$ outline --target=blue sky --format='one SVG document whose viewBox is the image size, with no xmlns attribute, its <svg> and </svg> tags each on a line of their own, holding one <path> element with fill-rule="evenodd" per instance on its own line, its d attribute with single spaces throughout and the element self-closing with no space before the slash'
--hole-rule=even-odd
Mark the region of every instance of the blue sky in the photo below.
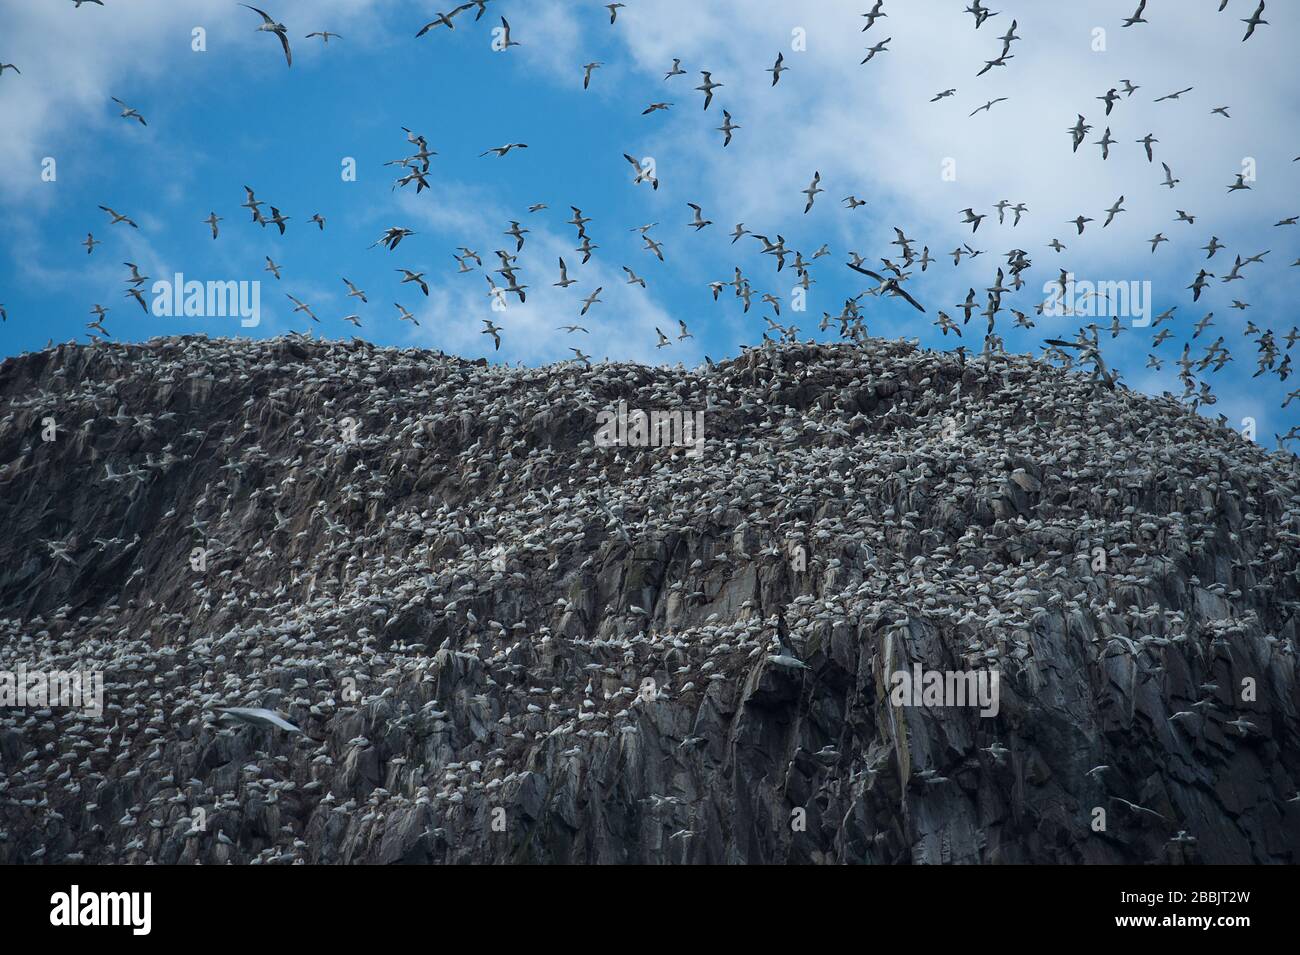
<svg viewBox="0 0 1300 955">
<path fill-rule="evenodd" d="M 0 355 L 84 336 L 92 304 L 110 309 L 104 324 L 116 341 L 182 333 L 271 336 L 295 329 L 529 364 L 571 358 L 574 344 L 593 357 L 687 364 L 733 355 L 768 328 L 757 296 L 772 292 L 804 340 L 833 338 L 816 324 L 872 283 L 843 266 L 852 249 L 878 265 L 898 225 L 936 260 L 906 285 L 928 310 L 926 316 L 893 299 L 863 299 L 868 330 L 951 348 L 931 323 L 975 288 L 980 303 L 1008 249 L 1023 248 L 1033 263 L 1024 290 L 1003 302 L 1029 313 L 1062 267 L 1089 281 L 1151 282 L 1154 312 L 1177 305 L 1171 338 L 1153 350 L 1149 327 L 1103 336 L 1105 357 L 1142 391 L 1182 391 L 1173 364 L 1200 317 L 1213 310 L 1215 323 L 1191 344 L 1194 359 L 1221 334 L 1235 360 L 1209 380 L 1232 427 L 1253 417 L 1261 444 L 1300 423 L 1300 399 L 1279 407 L 1300 381 L 1255 373 L 1256 339 L 1245 336 L 1246 321 L 1274 330 L 1282 356 L 1300 275 L 1300 228 L 1272 225 L 1300 212 L 1300 93 L 1287 79 L 1300 35 L 1300 9 L 1274 1 L 1254 37 L 1242 43 L 1248 0 L 1149 0 L 1143 25 L 1121 28 L 1136 0 L 1051 4 L 1006 0 L 978 31 L 962 0 L 886 0 L 886 17 L 861 34 L 863 2 L 628 0 L 614 25 L 599 1 L 493 0 L 479 22 L 471 10 L 417 40 L 414 33 L 448 4 L 367 0 L 272 0 L 260 5 L 288 27 L 293 67 L 253 12 L 226 0 L 112 0 L 75 9 L 71 0 L 0 0 L 0 61 L 20 67 L 0 77 L 0 298 Z M 152 278 L 262 282 L 262 324 L 247 330 L 235 318 L 149 316 L 124 294 L 128 260 Z M 492 268 L 512 218 L 530 230 L 518 266 L 530 298 L 494 313 L 481 270 L 461 275 L 451 253 L 468 245 Z M 806 313 L 789 311 L 796 275 L 730 232 L 738 221 L 810 256 L 825 243 L 832 252 L 813 263 Z M 427 192 L 391 188 L 401 169 L 382 165 L 410 153 L 403 125 L 425 135 L 434 151 Z M 1086 319 L 1043 318 L 1034 330 L 1015 330 L 1006 311 L 998 324 L 1009 351 L 1038 349 L 1045 337 L 1070 337 Z M 241 204 L 245 183 L 290 218 L 286 235 L 253 224 Z M 731 278 L 739 265 L 757 292 L 748 316 L 729 288 L 715 304 L 707 283 Z M 1198 304 L 1188 290 L 1212 234 L 1225 246 L 1205 267 L 1217 275 Z M 1019 36 L 1006 67 L 975 77 L 1014 17 Z M 661 187 L 635 186 L 623 153 L 654 158 Z M 583 267 L 569 206 L 582 208 L 597 250 Z M 992 205 L 1002 198 L 1029 206 L 1020 226 L 998 225 Z M 395 252 L 366 248 L 390 225 L 416 230 Z M 1099 97 L 1126 78 L 1140 87 L 1105 116 Z M 1269 251 L 1239 282 L 1221 283 L 1236 257 Z M 504 14 L 520 47 L 494 51 L 492 30 Z M 650 222 L 667 260 L 660 264 L 631 229 Z M 1094 128 L 1076 154 L 1066 131 L 1080 112 Z M 723 84 L 707 112 L 697 87 L 704 68 Z M 807 216 L 801 192 L 817 170 L 825 190 Z M 1251 191 L 1226 191 L 1245 161 L 1256 171 Z M 399 268 L 425 272 L 431 296 L 400 282 Z M 946 253 L 965 241 L 985 254 L 956 266 Z M 973 235 L 958 212 L 967 206 L 991 215 Z M 696 234 L 686 202 L 698 202 L 713 225 Z M 110 226 L 101 203 L 131 216 L 141 227 Z M 322 323 L 294 315 L 286 292 L 311 305 Z M 149 126 L 120 117 L 113 95 L 139 109 Z M 774 89 L 767 69 L 781 51 L 789 70 Z M 1108 124 L 1117 143 L 1105 162 L 1095 142 Z M 478 154 L 505 142 L 529 143 L 502 159 Z M 981 348 L 983 319 L 972 318 L 963 345 Z M 484 318 L 503 327 L 500 353 L 481 331 Z M 1159 139 L 1153 164 L 1135 142 L 1149 131 Z M 346 298 L 344 275 L 368 293 L 367 306 Z M 722 109 L 742 128 L 722 147 Z M 1105 211 L 1122 194 L 1126 211 L 1104 230 Z M 578 284 L 556 290 L 560 255 Z M 579 320 L 582 299 L 600 285 L 601 301 Z M 861 66 L 866 47 L 889 37 L 888 49 Z M 202 221 L 211 211 L 224 218 L 217 241 Z M 1080 237 L 1067 221 L 1082 213 L 1095 219 Z M 326 29 L 343 34 L 326 46 L 304 34 Z M 79 244 L 89 231 L 104 243 L 89 256 Z M 582 63 L 603 62 L 584 92 Z M 415 313 L 421 326 L 398 321 L 396 302 Z M 344 158 L 356 159 L 358 180 L 342 180 Z M 647 281 L 647 289 L 626 284 L 625 265 Z M 267 255 L 283 268 L 280 281 L 263 271 Z M 1002 95 L 1009 99 L 971 118 L 973 108 Z M 554 327 L 576 321 L 590 332 L 567 335 Z M 656 326 L 673 337 L 673 346 L 656 349 Z M 852 193 L 868 204 L 850 212 L 840 200 Z M 194 28 L 205 30 L 206 51 L 192 50 Z M 1159 373 L 1144 367 L 1151 352 L 1167 361 Z M 1159 231 L 1171 240 L 1152 254 L 1148 240 Z M 689 73 L 665 81 L 674 56 Z M 1162 159 L 1181 182 L 1163 188 Z M 645 106 L 662 100 L 674 107 L 643 117 Z M 1179 100 L 1155 103 L 1156 97 L 1192 86 Z M 1177 208 L 1197 216 L 1195 225 L 1175 222 Z M 678 318 L 696 337 L 676 340 Z M 52 157 L 58 178 L 42 180 Z M 340 320 L 355 311 L 361 330 Z"/>
</svg>

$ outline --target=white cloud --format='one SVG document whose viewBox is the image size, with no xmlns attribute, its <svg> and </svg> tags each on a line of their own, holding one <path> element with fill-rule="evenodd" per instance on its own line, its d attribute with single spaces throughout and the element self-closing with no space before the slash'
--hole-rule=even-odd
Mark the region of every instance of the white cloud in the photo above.
<svg viewBox="0 0 1300 955">
<path fill-rule="evenodd" d="M 674 78 L 673 96 L 686 114 L 698 110 L 699 69 L 706 68 L 727 85 L 716 93 L 709 128 L 727 106 L 744 128 L 726 151 L 715 137 L 699 137 L 700 123 L 682 124 L 672 145 L 685 148 L 673 162 L 705 177 L 714 203 L 755 221 L 791 220 L 799 214 L 800 191 L 818 169 L 826 188 L 813 217 L 853 192 L 872 201 L 859 217 L 887 226 L 894 214 L 909 231 L 940 230 L 947 242 L 970 237 L 958 221 L 958 209 L 972 205 L 982 212 L 1003 196 L 1028 203 L 1031 211 L 1019 233 L 999 233 L 1020 243 L 1066 235 L 1066 220 L 1082 213 L 1095 217 L 1122 193 L 1130 209 L 1106 239 L 1146 238 L 1170 226 L 1175 206 L 1191 205 L 1218 229 L 1248 223 L 1289 187 L 1291 169 L 1278 129 L 1295 127 L 1297 106 L 1284 84 L 1269 80 L 1274 56 L 1285 56 L 1285 33 L 1257 34 L 1248 49 L 1222 31 L 1228 21 L 1153 9 L 1143 32 L 1121 30 L 1117 12 L 1101 17 L 1095 5 L 1014 4 L 977 31 L 958 4 L 933 2 L 887 3 L 889 16 L 863 35 L 855 4 L 819 4 L 795 11 L 778 2 L 726 0 L 705 6 L 684 0 L 669 1 L 629 13 L 620 36 L 651 77 L 679 55 L 691 74 Z M 1001 51 L 997 38 L 1016 16 L 1020 37 L 1008 66 L 976 79 L 978 66 Z M 1262 164 L 1258 195 L 1228 195 L 1226 189 L 1246 155 Z M 1124 77 L 1142 86 L 1106 119 L 1099 97 Z M 1081 111 L 1095 127 L 1086 146 L 1072 154 L 1066 130 Z M 1155 165 L 1149 165 L 1134 141 L 1152 129 L 1161 140 Z M 866 44 L 892 36 L 889 50 L 862 67 L 857 63 Z M 1091 52 L 1091 30 L 1100 21 L 1108 23 L 1109 53 Z M 1094 144 L 1108 123 L 1118 143 L 1104 164 Z M 782 50 L 789 70 L 774 90 L 765 70 Z M 1163 157 L 1184 182 L 1172 193 L 1159 187 Z M 1155 104 L 1153 98 L 1188 84 L 1198 88 L 1178 102 Z M 790 30 L 806 29 L 808 52 L 791 51 Z M 957 161 L 957 181 L 941 180 L 941 163 L 949 156 Z M 998 95 L 1010 98 L 972 119 L 968 112 Z M 1234 105 L 1232 120 L 1209 116 L 1210 106 Z M 930 97 L 947 87 L 958 87 L 958 95 L 931 105 Z"/>
<path fill-rule="evenodd" d="M 168 87 L 187 57 L 203 56 L 221 59 L 227 69 L 274 69 L 287 69 L 276 37 L 255 31 L 260 19 L 252 12 L 228 0 L 134 0 L 101 7 L 89 3 L 78 9 L 69 2 L 27 2 L 7 4 L 0 59 L 17 63 L 23 74 L 7 73 L 0 81 L 0 167 L 8 172 L 0 182 L 0 193 L 11 200 L 48 201 L 39 189 L 42 157 L 62 157 L 92 137 L 123 134 L 122 121 L 110 98 L 115 95 L 149 117 L 151 103 L 174 95 Z M 375 43 L 381 29 L 372 17 L 377 0 L 275 0 L 274 4 L 256 4 L 285 22 L 298 61 L 322 55 L 317 40 L 307 41 L 304 35 L 316 29 L 347 30 L 349 42 Z M 206 30 L 206 53 L 192 50 L 193 29 Z M 131 133 L 154 137 L 155 131 L 132 126 Z M 58 49 L 57 57 L 40 52 Z"/>
</svg>

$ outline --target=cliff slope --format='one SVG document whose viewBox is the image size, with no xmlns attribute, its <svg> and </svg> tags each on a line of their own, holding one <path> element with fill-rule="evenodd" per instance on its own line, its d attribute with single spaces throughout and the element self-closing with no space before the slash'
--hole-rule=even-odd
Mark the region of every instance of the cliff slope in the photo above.
<svg viewBox="0 0 1300 955">
<path fill-rule="evenodd" d="M 0 669 L 99 670 L 105 676 L 102 720 L 60 706 L 0 709 L 0 862 L 856 862 L 1300 862 L 1300 729 L 1296 665 L 1300 468 L 1175 403 L 1105 388 L 1023 356 L 968 359 L 877 339 L 860 346 L 773 346 L 700 370 L 576 364 L 510 370 L 424 352 L 292 338 L 258 342 L 171 338 L 140 345 L 62 346 L 0 365 Z M 675 448 L 596 446 L 597 415 L 625 407 L 705 413 L 702 457 Z M 997 713 L 891 701 L 890 673 L 911 668 L 999 674 Z M 274 708 L 303 733 L 232 723 L 219 707 Z"/>
</svg>

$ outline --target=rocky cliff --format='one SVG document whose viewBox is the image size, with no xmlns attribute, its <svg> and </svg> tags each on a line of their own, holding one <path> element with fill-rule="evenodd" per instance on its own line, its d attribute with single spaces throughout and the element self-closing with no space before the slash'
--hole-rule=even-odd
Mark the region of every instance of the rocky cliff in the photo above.
<svg viewBox="0 0 1300 955">
<path fill-rule="evenodd" d="M 1300 733 L 1296 666 L 1300 466 L 1166 399 L 1107 389 L 1027 357 L 968 358 L 875 339 L 858 346 L 770 346 L 698 371 L 610 364 L 511 369 L 419 351 L 293 338 L 259 342 L 167 338 L 140 345 L 65 346 L 4 361 L 0 377 L 0 668 L 103 673 L 103 716 L 58 705 L 0 709 L 0 862 L 327 863 L 582 862 L 595 863 L 1300 862 Z M 703 412 L 703 456 L 675 447 L 597 446 L 597 416 L 624 403 L 628 409 Z M 891 674 L 912 668 L 999 677 L 996 712 L 895 700 Z M 302 732 L 230 721 L 224 707 L 273 709 Z"/>
</svg>

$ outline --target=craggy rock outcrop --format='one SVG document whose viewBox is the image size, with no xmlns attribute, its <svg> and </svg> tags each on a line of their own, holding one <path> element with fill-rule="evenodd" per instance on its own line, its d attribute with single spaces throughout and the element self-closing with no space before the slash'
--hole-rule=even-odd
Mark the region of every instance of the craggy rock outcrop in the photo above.
<svg viewBox="0 0 1300 955">
<path fill-rule="evenodd" d="M 62 346 L 0 365 L 0 667 L 103 671 L 103 719 L 61 707 L 0 710 L 0 862 L 327 863 L 526 862 L 1256 862 L 1300 862 L 1300 739 L 1296 667 L 1300 467 L 1174 402 L 1106 388 L 1024 356 L 969 359 L 894 342 L 753 349 L 736 360 L 693 371 L 611 364 L 509 369 L 424 352 L 294 338 L 255 342 L 170 338 L 139 345 Z M 668 448 L 596 447 L 596 416 L 624 400 L 629 408 L 705 411 L 703 458 Z M 997 713 L 897 704 L 889 695 L 890 673 L 916 663 L 933 670 L 1000 674 Z M 220 719 L 230 705 L 278 709 L 302 734 Z"/>
</svg>

